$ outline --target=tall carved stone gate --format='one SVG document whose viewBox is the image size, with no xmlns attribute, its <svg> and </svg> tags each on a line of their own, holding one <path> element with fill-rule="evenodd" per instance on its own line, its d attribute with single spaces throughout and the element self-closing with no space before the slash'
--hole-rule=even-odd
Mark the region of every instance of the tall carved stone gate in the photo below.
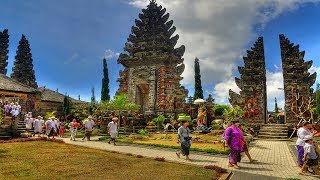
<svg viewBox="0 0 320 180">
<path fill-rule="evenodd" d="M 229 101 L 233 106 L 238 105 L 244 110 L 244 115 L 243 119 L 247 122 L 252 123 L 266 123 L 267 108 L 266 81 L 266 74 L 263 41 L 262 37 L 259 37 L 257 41 L 254 45 L 251 51 L 247 51 L 248 56 L 243 58 L 244 60 L 244 67 L 238 67 L 241 78 L 235 78 L 237 86 L 241 89 L 240 94 L 236 93 L 229 89 Z M 312 97 L 313 89 L 310 87 L 315 83 L 316 77 L 316 73 L 311 74 L 307 71 L 312 67 L 312 61 L 304 62 L 304 51 L 300 52 L 299 49 L 299 45 L 294 46 L 283 34 L 279 34 L 282 63 L 284 84 L 285 100 L 286 123 L 298 122 L 299 113 L 306 118 L 310 118 L 310 113 L 307 111 L 301 113 L 301 108 L 303 112 L 308 106 Z"/>
<path fill-rule="evenodd" d="M 235 93 L 230 88 L 229 93 L 229 101 L 233 106 L 238 105 L 243 109 L 244 113 L 243 120 L 247 122 L 254 123 L 266 123 L 267 108 L 266 83 L 266 79 L 265 58 L 264 53 L 263 38 L 259 37 L 257 41 L 251 49 L 247 51 L 247 57 L 243 57 L 244 63 L 244 67 L 237 67 L 242 78 L 235 78 L 236 83 L 240 90 L 240 94 Z"/>
<path fill-rule="evenodd" d="M 281 53 L 283 73 L 284 84 L 285 100 L 285 107 L 286 117 L 287 123 L 291 123 L 299 121 L 297 117 L 300 113 L 306 119 L 309 119 L 311 117 L 309 112 L 310 111 L 306 110 L 310 99 L 312 98 L 313 90 L 311 87 L 315 82 L 317 76 L 316 72 L 311 75 L 308 71 L 311 67 L 313 63 L 312 60 L 304 62 L 306 61 L 304 59 L 305 51 L 299 51 L 299 45 L 295 45 L 288 40 L 283 34 L 279 34 Z M 303 113 L 300 112 L 306 111 Z"/>
<path fill-rule="evenodd" d="M 134 20 L 136 26 L 132 26 L 132 32 L 127 39 L 128 41 L 125 45 L 124 50 L 128 53 L 119 55 L 118 63 L 122 64 L 126 68 L 122 71 L 120 71 L 120 77 L 118 80 L 121 84 L 116 94 L 128 94 L 129 100 L 140 105 L 142 113 L 171 112 L 183 112 L 183 103 L 189 92 L 179 83 L 184 78 L 180 77 L 184 70 L 185 66 L 183 63 L 184 59 L 182 57 L 185 51 L 185 47 L 183 45 L 178 48 L 174 48 L 179 38 L 179 35 L 172 36 L 176 29 L 172 20 L 168 21 L 169 17 L 169 13 L 166 13 L 166 9 L 156 3 L 155 0 L 152 0 L 145 10 L 144 8 L 139 15 L 139 19 Z"/>
</svg>

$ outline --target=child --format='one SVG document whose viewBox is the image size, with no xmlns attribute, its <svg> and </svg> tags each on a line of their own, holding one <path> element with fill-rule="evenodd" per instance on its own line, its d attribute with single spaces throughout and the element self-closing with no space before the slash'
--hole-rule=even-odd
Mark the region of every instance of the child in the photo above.
<svg viewBox="0 0 320 180">
<path fill-rule="evenodd" d="M 69 130 L 71 134 L 71 136 L 70 140 L 71 140 L 75 141 L 76 133 L 77 133 L 77 129 L 79 126 L 76 120 L 77 119 L 72 119 L 74 120 L 70 123 L 69 124 Z"/>
<path fill-rule="evenodd" d="M 299 174 L 304 175 L 309 175 L 305 173 L 308 169 L 310 167 L 318 165 L 318 157 L 315 146 L 313 142 L 313 136 L 311 135 L 306 135 L 303 140 L 305 141 L 304 150 L 304 156 L 302 160 L 304 163 Z"/>
<path fill-rule="evenodd" d="M 60 125 L 59 132 L 59 136 L 62 137 L 64 136 L 65 131 L 64 127 L 64 123 L 61 122 Z"/>
<path fill-rule="evenodd" d="M 117 117 L 113 117 L 111 122 L 108 125 L 108 131 L 110 135 L 110 139 L 108 141 L 109 145 L 112 140 L 113 142 L 113 144 L 116 145 L 115 140 L 117 134 L 118 122 L 117 124 L 118 119 Z"/>
<path fill-rule="evenodd" d="M 250 163 L 254 162 L 258 161 L 256 160 L 251 158 L 251 156 L 249 152 L 248 147 L 249 146 L 247 142 L 245 141 L 243 141 L 243 151 L 248 158 L 250 162 Z M 239 126 L 239 128 L 242 132 L 243 134 L 244 132 L 244 127 L 241 123 Z"/>
</svg>

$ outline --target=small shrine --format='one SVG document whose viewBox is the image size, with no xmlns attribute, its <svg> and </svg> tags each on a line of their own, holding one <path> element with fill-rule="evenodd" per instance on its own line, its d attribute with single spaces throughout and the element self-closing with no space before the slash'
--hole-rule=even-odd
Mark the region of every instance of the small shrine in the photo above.
<svg viewBox="0 0 320 180">
<path fill-rule="evenodd" d="M 125 53 L 119 54 L 118 63 L 124 65 L 124 70 L 120 72 L 118 81 L 120 84 L 117 94 L 128 94 L 129 101 L 140 105 L 140 109 L 141 113 L 150 114 L 161 112 L 170 113 L 183 112 L 183 103 L 189 92 L 179 83 L 183 79 L 181 76 L 185 68 L 182 57 L 185 51 L 185 45 L 175 48 L 180 35 L 173 35 L 176 29 L 173 25 L 173 20 L 169 20 L 169 13 L 166 13 L 166 9 L 152 0 L 149 4 L 146 9 L 142 9 L 142 13 L 139 14 L 139 19 L 135 19 L 135 26 L 132 26 L 131 32 L 124 47 Z"/>
</svg>

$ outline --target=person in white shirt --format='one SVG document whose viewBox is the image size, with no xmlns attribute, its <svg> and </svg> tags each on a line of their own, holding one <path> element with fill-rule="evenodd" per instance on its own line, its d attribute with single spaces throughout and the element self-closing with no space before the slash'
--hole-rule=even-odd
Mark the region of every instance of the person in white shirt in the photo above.
<svg viewBox="0 0 320 180">
<path fill-rule="evenodd" d="M 89 116 L 88 119 L 83 122 L 83 124 L 85 128 L 85 135 L 82 140 L 86 139 L 84 138 L 87 137 L 87 140 L 90 141 L 91 141 L 90 138 L 92 133 L 93 127 L 95 124 L 96 123 L 92 120 L 92 116 Z"/>
<path fill-rule="evenodd" d="M 11 114 L 14 121 L 15 119 L 19 114 L 19 113 L 16 107 L 14 106 L 11 111 Z"/>
<path fill-rule="evenodd" d="M 32 128 L 33 120 L 35 120 L 31 117 L 30 119 L 29 117 L 25 119 L 25 121 L 26 131 L 29 132 Z"/>
<path fill-rule="evenodd" d="M 43 121 L 41 116 L 38 116 L 38 119 L 37 117 L 33 123 L 34 125 L 34 134 L 38 134 L 38 137 L 40 137 L 40 135 L 42 132 L 42 127 L 44 123 L 44 121 Z"/>
<path fill-rule="evenodd" d="M 117 134 L 118 128 L 118 122 L 117 124 L 118 119 L 117 117 L 113 117 L 111 122 L 108 125 L 108 133 L 110 134 L 110 138 L 108 141 L 109 145 L 110 144 L 112 140 L 113 142 L 113 144 L 116 145 L 115 140 Z"/>
<path fill-rule="evenodd" d="M 52 120 L 56 118 L 54 117 L 50 117 L 49 120 L 48 119 L 45 123 L 46 127 L 46 134 L 48 137 L 52 136 L 54 138 L 56 130 L 55 132 L 55 122 Z"/>
<path fill-rule="evenodd" d="M 54 119 L 56 133 L 59 134 L 60 124 L 60 123 L 59 119 L 55 118 L 55 121 Z"/>
<path fill-rule="evenodd" d="M 309 122 L 304 122 L 302 127 L 299 128 L 297 132 L 297 134 L 298 138 L 296 142 L 296 146 L 298 153 L 297 158 L 298 162 L 297 162 L 300 167 L 304 166 L 303 165 L 303 161 L 302 161 L 304 154 L 304 148 L 305 142 L 304 140 L 305 136 L 309 135 L 313 135 L 310 130 L 311 128 L 311 123 Z"/>
<path fill-rule="evenodd" d="M 21 104 L 20 106 L 18 102 L 15 103 L 15 104 L 17 112 L 17 115 L 20 115 L 21 111 Z"/>
<path fill-rule="evenodd" d="M 68 128 L 69 126 L 69 130 L 71 134 L 71 136 L 70 140 L 74 140 L 75 141 L 76 134 L 77 132 L 78 124 L 76 120 L 77 119 L 73 119 L 73 121 L 69 123 Z"/>
</svg>

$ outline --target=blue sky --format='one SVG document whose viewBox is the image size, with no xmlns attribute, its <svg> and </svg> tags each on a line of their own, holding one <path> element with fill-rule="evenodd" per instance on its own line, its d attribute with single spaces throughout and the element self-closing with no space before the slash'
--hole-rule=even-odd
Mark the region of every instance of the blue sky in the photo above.
<svg viewBox="0 0 320 180">
<path fill-rule="evenodd" d="M 118 53 L 123 52 L 123 47 L 141 8 L 146 6 L 147 0 L 106 0 L 102 1 L 78 0 L 59 1 L 49 0 L 40 1 L 36 0 L 2 0 L 0 8 L 0 30 L 8 29 L 10 37 L 8 76 L 10 75 L 18 43 L 22 34 L 25 34 L 31 45 L 37 81 L 39 86 L 44 86 L 54 90 L 58 88 L 61 93 L 66 93 L 75 98 L 79 95 L 85 100 L 90 101 L 91 87 L 95 87 L 96 98 L 100 99 L 102 72 L 102 58 L 107 57 L 108 61 L 111 97 L 119 87 L 116 81 L 118 77 L 118 71 L 123 68 L 116 63 Z M 295 44 L 300 44 L 300 49 L 306 51 L 306 60 L 314 60 L 313 71 L 319 71 L 320 63 L 320 25 L 316 21 L 320 15 L 320 4 L 316 2 L 312 3 L 300 1 L 285 2 L 280 0 L 265 0 L 254 4 L 250 1 L 240 1 L 236 3 L 231 2 L 220 4 L 210 0 L 201 0 L 196 4 L 190 0 L 183 1 L 175 0 L 159 0 L 158 3 L 166 7 L 171 16 L 180 36 L 179 43 L 186 45 L 185 63 L 186 67 L 183 83 L 189 90 L 189 94 L 193 95 L 193 59 L 199 56 L 205 96 L 211 93 L 218 103 L 227 103 L 227 92 L 229 88 L 236 89 L 233 79 L 237 75 L 236 66 L 242 64 L 241 56 L 245 55 L 245 50 L 249 49 L 258 36 L 264 36 L 267 70 L 269 74 L 268 92 L 269 98 L 268 107 L 272 110 L 274 97 L 278 97 L 280 104 L 283 104 L 283 93 L 276 88 L 281 85 L 281 64 L 278 34 L 283 33 Z"/>
</svg>

